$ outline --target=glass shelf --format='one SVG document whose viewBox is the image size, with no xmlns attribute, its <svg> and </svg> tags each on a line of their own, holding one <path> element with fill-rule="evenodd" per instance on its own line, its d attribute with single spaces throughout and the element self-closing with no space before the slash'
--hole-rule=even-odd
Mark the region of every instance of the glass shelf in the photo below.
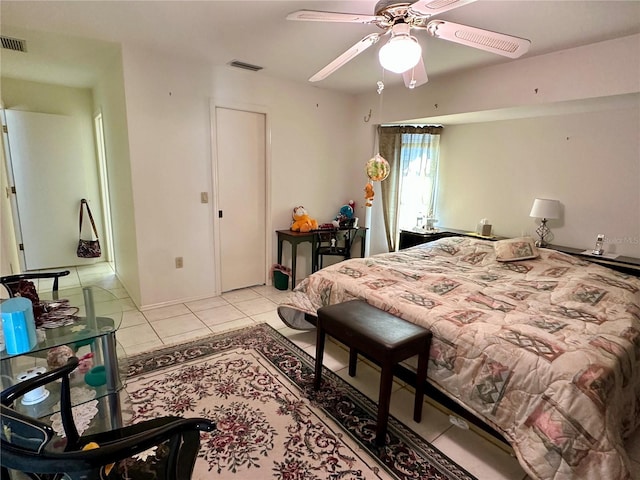
<svg viewBox="0 0 640 480">
<path fill-rule="evenodd" d="M 122 315 L 122 307 L 119 300 L 110 292 L 98 287 L 79 287 L 59 290 L 57 298 L 69 300 L 70 305 L 79 309 L 76 319 L 72 324 L 55 328 L 43 329 L 44 337 L 32 350 L 18 354 L 9 354 L 5 351 L 0 352 L 0 368 L 2 376 L 2 389 L 17 381 L 14 374 L 36 366 L 47 366 L 47 355 L 51 348 L 67 345 L 81 358 L 84 351 L 93 353 L 93 367 L 105 365 L 106 384 L 96 387 L 89 386 L 84 380 L 84 374 L 77 372 L 72 375 L 71 388 L 81 388 L 81 395 L 74 399 L 72 394 L 72 403 L 76 405 L 92 400 L 104 401 L 109 407 L 109 414 L 105 417 L 112 419 L 112 428 L 121 424 L 121 410 L 118 398 L 118 392 L 123 389 L 127 370 L 124 350 L 116 343 L 115 334 L 121 323 Z M 34 418 L 45 418 L 60 409 L 56 406 L 59 402 L 61 381 L 56 381 L 46 385 L 49 396 L 39 402 L 31 405 L 22 404 L 22 397 L 14 401 L 14 408 L 18 411 Z M 44 294 L 40 294 L 41 300 L 51 300 Z"/>
</svg>

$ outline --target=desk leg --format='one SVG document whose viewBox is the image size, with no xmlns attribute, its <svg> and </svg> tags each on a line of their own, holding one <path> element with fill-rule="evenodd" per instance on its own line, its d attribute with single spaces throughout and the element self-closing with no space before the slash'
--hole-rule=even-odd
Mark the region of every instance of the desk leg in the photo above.
<svg viewBox="0 0 640 480">
<path fill-rule="evenodd" d="M 292 264 L 291 285 L 291 290 L 295 289 L 296 273 L 297 249 L 297 242 L 291 242 L 291 246 L 292 258 L 291 260 Z"/>
<path fill-rule="evenodd" d="M 283 240 L 279 238 L 278 240 L 277 249 L 277 262 L 280 266 L 282 263 L 283 243 Z"/>
<path fill-rule="evenodd" d="M 111 415 L 111 420 L 113 429 L 122 427 L 122 415 L 121 406 L 119 400 L 119 390 L 121 386 L 118 369 L 118 362 L 116 350 L 116 344 L 115 331 L 106 334 L 101 337 L 102 346 L 105 362 L 106 385 L 109 408 Z"/>
<path fill-rule="evenodd" d="M 316 272 L 318 269 L 318 257 L 317 253 L 318 245 L 318 240 L 317 235 L 314 234 L 312 241 L 312 273 Z"/>
</svg>

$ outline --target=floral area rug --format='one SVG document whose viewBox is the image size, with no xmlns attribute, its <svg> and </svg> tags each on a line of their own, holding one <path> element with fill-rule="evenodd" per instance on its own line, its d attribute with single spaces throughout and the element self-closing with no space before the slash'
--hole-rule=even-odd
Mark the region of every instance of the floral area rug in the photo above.
<svg viewBox="0 0 640 480">
<path fill-rule="evenodd" d="M 367 479 L 412 479 L 464 480 L 475 478 L 394 418 L 390 417 L 386 446 L 374 446 L 377 405 L 332 372 L 324 370 L 322 388 L 317 392 L 313 391 L 314 363 L 312 358 L 268 325 L 263 324 L 131 357 L 126 390 L 130 398 L 131 421 L 136 422 L 163 415 L 210 418 L 217 423 L 217 431 L 201 434 L 201 446 L 193 475 L 194 479 L 360 480 Z"/>
</svg>

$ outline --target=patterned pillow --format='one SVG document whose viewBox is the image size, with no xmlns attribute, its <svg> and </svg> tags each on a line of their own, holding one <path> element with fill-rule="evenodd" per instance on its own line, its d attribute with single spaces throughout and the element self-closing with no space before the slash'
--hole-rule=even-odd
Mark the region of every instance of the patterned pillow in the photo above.
<svg viewBox="0 0 640 480">
<path fill-rule="evenodd" d="M 537 248 L 534 241 L 531 237 L 520 237 L 518 238 L 496 241 L 495 246 L 496 260 L 502 262 L 518 261 L 537 258 L 539 255 Z"/>
</svg>

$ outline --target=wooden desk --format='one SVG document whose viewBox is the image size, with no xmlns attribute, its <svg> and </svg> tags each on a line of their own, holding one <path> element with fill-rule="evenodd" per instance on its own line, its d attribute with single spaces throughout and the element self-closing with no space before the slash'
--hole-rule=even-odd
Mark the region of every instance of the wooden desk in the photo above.
<svg viewBox="0 0 640 480">
<path fill-rule="evenodd" d="M 318 240 L 317 235 L 318 231 L 312 231 L 304 233 L 287 230 L 277 230 L 277 263 L 282 265 L 282 255 L 283 243 L 286 239 L 291 245 L 291 268 L 292 272 L 291 281 L 291 290 L 295 288 L 297 257 L 297 247 L 299 243 L 308 242 L 312 243 L 312 249 L 311 253 L 312 259 L 312 272 L 317 271 L 317 252 Z M 365 241 L 367 228 L 363 227 L 359 227 L 354 239 L 361 236 L 361 250 L 360 255 L 364 258 L 365 252 Z"/>
</svg>

